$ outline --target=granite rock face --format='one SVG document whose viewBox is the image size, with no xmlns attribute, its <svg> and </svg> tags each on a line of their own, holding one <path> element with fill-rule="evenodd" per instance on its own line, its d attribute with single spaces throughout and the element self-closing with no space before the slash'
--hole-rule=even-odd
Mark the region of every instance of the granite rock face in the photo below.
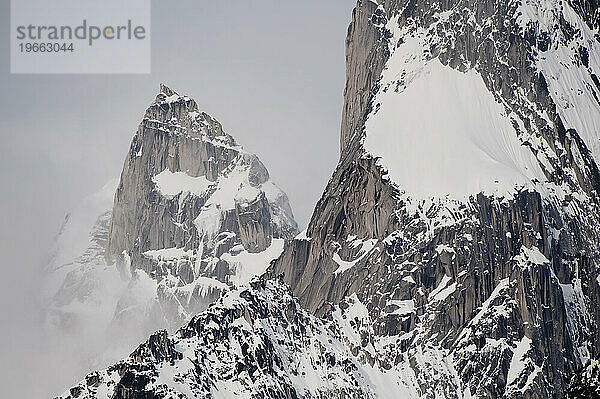
<svg viewBox="0 0 600 399">
<path fill-rule="evenodd" d="M 361 349 L 373 363 L 390 370 L 411 368 L 415 374 L 414 394 L 420 397 L 503 397 L 566 398 L 570 379 L 595 362 L 600 352 L 599 321 L 599 202 L 598 145 L 600 113 L 598 6 L 594 2 L 536 1 L 428 1 L 358 1 L 347 37 L 347 78 L 341 140 L 342 148 L 340 162 L 313 214 L 307 232 L 288 246 L 271 270 L 272 276 L 283 278 L 306 309 L 323 318 L 345 304 L 348 297 L 356 295 L 369 311 L 363 326 L 356 329 L 365 335 Z M 380 164 L 378 155 L 365 150 L 366 121 L 378 115 L 382 94 L 393 90 L 401 96 L 419 75 L 409 68 L 415 59 L 424 66 L 435 61 L 460 72 L 475 71 L 514 124 L 514 134 L 535 156 L 546 179 L 534 182 L 534 188 L 516 190 L 515 195 L 500 197 L 474 192 L 467 201 L 445 198 L 416 199 Z M 435 110 L 423 110 L 423 117 L 428 119 Z M 389 135 L 404 134 L 389 126 Z M 564 70 L 554 68 L 550 62 L 557 61 Z"/>
<path fill-rule="evenodd" d="M 167 319 L 172 329 L 216 299 L 225 288 L 241 281 L 244 266 L 235 261 L 237 256 L 282 250 L 284 240 L 292 239 L 297 229 L 286 195 L 271 181 L 267 170 L 256 155 L 245 152 L 214 118 L 198 110 L 196 102 L 162 85 L 154 103 L 149 107 L 132 142 L 115 196 L 107 253 L 108 260 L 124 266 L 125 272 L 134 275 L 144 273 L 157 283 L 158 303 L 162 311 L 158 317 Z M 131 309 L 132 303 L 125 299 L 120 308 Z M 127 320 L 131 317 L 127 311 L 119 313 L 122 320 Z M 264 268 L 270 259 L 263 259 Z"/>
<path fill-rule="evenodd" d="M 600 15 L 596 1 L 532 0 L 470 1 L 358 0 L 347 38 L 347 75 L 341 137 L 341 158 L 305 232 L 295 237 L 269 269 L 246 290 L 232 291 L 174 335 L 157 334 L 125 360 L 97 375 L 98 387 L 83 381 L 62 397 L 96 397 L 107 392 L 117 398 L 245 396 L 275 398 L 576 398 L 598 396 L 600 297 L 600 85 Z M 424 147 L 420 141 L 433 133 L 435 138 L 458 137 L 442 155 L 462 154 L 460 145 L 473 143 L 473 159 L 483 154 L 484 165 L 511 173 L 498 177 L 486 169 L 467 171 L 482 178 L 478 187 L 460 195 L 417 192 L 398 170 L 408 170 L 424 181 L 449 172 L 438 168 L 418 170 L 404 147 L 419 147 L 432 165 L 443 163 L 434 140 Z M 422 89 L 437 106 L 436 95 L 451 91 L 450 101 L 437 108 L 418 109 L 422 124 L 402 125 L 413 110 L 395 106 L 417 100 Z M 449 116 L 442 111 L 460 100 L 462 91 L 472 95 L 463 114 Z M 264 205 L 247 201 L 250 219 L 259 220 Z M 245 241 L 247 252 L 265 245 L 260 233 Z M 403 156 L 374 151 L 373 136 Z M 247 233 L 264 231 L 244 221 Z M 386 124 L 381 122 L 391 113 L 399 117 Z M 534 161 L 522 168 L 523 159 Z"/>
<path fill-rule="evenodd" d="M 47 324 L 52 334 L 69 342 L 57 344 L 74 350 L 70 358 L 81 357 L 83 370 L 106 365 L 129 353 L 131 347 L 157 329 L 175 330 L 229 289 L 247 284 L 251 278 L 262 273 L 281 252 L 285 243 L 297 234 L 297 228 L 287 196 L 272 181 L 266 168 L 256 155 L 244 151 L 213 117 L 200 111 L 193 100 L 161 85 L 159 93 L 147 110 L 133 139 L 119 180 L 112 182 L 68 217 L 58 237 L 46 284 Z"/>
</svg>

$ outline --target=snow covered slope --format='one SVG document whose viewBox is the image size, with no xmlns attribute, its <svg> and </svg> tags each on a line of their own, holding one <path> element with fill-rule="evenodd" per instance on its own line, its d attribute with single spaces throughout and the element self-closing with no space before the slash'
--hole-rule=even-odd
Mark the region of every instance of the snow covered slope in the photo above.
<svg viewBox="0 0 600 399">
<path fill-rule="evenodd" d="M 520 188 L 535 189 L 532 182 L 547 182 L 545 172 L 553 172 L 548 158 L 558 158 L 552 151 L 535 156 L 539 149 L 528 133 L 533 116 L 512 108 L 511 99 L 503 98 L 501 92 L 487 86 L 482 75 L 494 72 L 472 64 L 468 57 L 455 67 L 444 65 L 434 53 L 441 47 L 454 45 L 451 41 L 461 37 L 445 28 L 456 21 L 457 9 L 436 13 L 435 20 L 427 28 L 416 23 L 398 24 L 397 17 L 390 18 L 385 28 L 389 34 L 390 55 L 383 69 L 365 126 L 363 146 L 368 153 L 379 159 L 379 164 L 388 171 L 391 179 L 410 196 L 419 200 L 434 197 L 447 197 L 462 200 L 479 193 L 510 197 Z M 511 2 L 508 6 L 520 34 L 525 37 L 532 36 L 547 42 L 532 50 L 531 67 L 540 72 L 548 86 L 548 92 L 565 129 L 575 129 L 596 161 L 600 162 L 600 84 L 597 77 L 600 72 L 600 45 L 591 29 L 566 1 L 524 1 L 516 6 Z M 472 21 L 475 37 L 480 36 L 490 22 L 489 17 L 480 25 Z M 547 112 L 538 108 L 535 116 L 551 123 Z M 514 86 L 512 96 L 519 97 L 526 93 Z M 561 29 L 561 20 L 572 30 Z M 497 61 L 510 65 L 510 59 Z M 532 105 L 529 99 L 521 99 Z"/>
<path fill-rule="evenodd" d="M 380 158 L 380 165 L 389 171 L 391 179 L 417 199 L 448 196 L 458 200 L 468 200 L 469 196 L 482 192 L 493 195 L 511 197 L 518 188 L 533 188 L 532 180 L 545 181 L 545 177 L 533 153 L 519 141 L 513 124 L 505 109 L 487 89 L 481 76 L 474 70 L 462 72 L 442 64 L 437 58 L 426 62 L 423 48 L 413 49 L 409 40 L 405 40 L 394 53 L 389 61 L 380 83 L 382 88 L 374 99 L 376 109 L 366 121 L 364 147 L 371 154 Z"/>
<path fill-rule="evenodd" d="M 600 80 L 600 43 L 597 38 L 598 29 L 592 29 L 567 1 L 533 1 L 523 0 L 518 9 L 519 16 L 518 22 L 524 33 L 535 32 L 536 35 L 549 37 L 550 41 L 548 48 L 536 54 L 534 66 L 544 77 L 548 85 L 548 90 L 566 129 L 574 129 L 584 141 L 596 162 L 600 164 Z M 559 28 L 565 21 L 571 29 L 567 31 Z M 596 16 L 598 13 L 598 5 L 596 4 Z"/>
<path fill-rule="evenodd" d="M 169 336 L 165 331 L 157 332 L 135 350 L 130 357 L 102 371 L 90 373 L 83 381 L 63 394 L 60 398 L 139 398 L 143 397 L 186 398 L 320 398 L 346 397 L 367 398 L 417 398 L 418 394 L 410 384 L 414 381 L 414 374 L 408 369 L 406 375 L 385 371 L 365 365 L 363 355 L 355 356 L 346 342 L 356 341 L 349 323 L 360 323 L 365 315 L 366 310 L 355 304 L 340 314 L 348 328 L 340 331 L 334 322 L 327 322 L 310 315 L 297 304 L 285 286 L 274 281 L 255 280 L 248 287 L 230 292 L 174 334 Z"/>
</svg>

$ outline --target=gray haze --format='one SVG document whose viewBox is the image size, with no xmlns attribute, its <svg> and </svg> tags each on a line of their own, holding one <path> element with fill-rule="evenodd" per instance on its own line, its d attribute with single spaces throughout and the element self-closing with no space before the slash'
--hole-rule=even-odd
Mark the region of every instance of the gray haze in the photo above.
<svg viewBox="0 0 600 399">
<path fill-rule="evenodd" d="M 0 225 L 0 398 L 39 397 L 49 389 L 56 389 L 66 378 L 62 366 L 46 356 L 43 340 L 38 331 L 41 316 L 36 298 L 44 256 L 67 211 L 75 206 L 81 198 L 95 191 L 120 172 L 130 142 L 145 109 L 154 98 L 160 82 L 196 99 L 201 109 L 215 117 L 246 149 L 259 155 L 274 179 L 289 196 L 298 222 L 303 229 L 337 161 L 344 78 L 344 38 L 355 0 L 316 1 L 312 0 L 198 1 L 152 2 L 152 75 L 9 75 L 9 1 L 3 0 L 0 11 L 2 18 L 2 42 L 0 112 L 0 172 L 2 221 Z"/>
</svg>

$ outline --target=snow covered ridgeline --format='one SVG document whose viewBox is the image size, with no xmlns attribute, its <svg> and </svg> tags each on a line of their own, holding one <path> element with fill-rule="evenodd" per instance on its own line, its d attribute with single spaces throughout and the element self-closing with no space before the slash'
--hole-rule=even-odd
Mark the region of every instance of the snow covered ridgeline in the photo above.
<svg viewBox="0 0 600 399">
<path fill-rule="evenodd" d="M 83 381 L 63 394 L 62 398 L 140 397 L 144 395 L 201 397 L 209 394 L 225 398 L 259 394 L 265 398 L 279 398 L 283 392 L 293 392 L 300 398 L 327 398 L 333 395 L 356 395 L 367 398 L 422 398 L 420 383 L 435 376 L 442 378 L 447 372 L 460 384 L 453 362 L 472 361 L 475 346 L 468 336 L 503 322 L 516 310 L 509 291 L 516 286 L 506 279 L 501 281 L 461 335 L 455 354 L 442 347 L 433 347 L 426 343 L 428 329 L 415 331 L 407 336 L 378 336 L 374 331 L 375 324 L 366 307 L 355 294 L 346 299 L 342 305 L 334 308 L 331 317 L 325 321 L 310 315 L 297 304 L 285 286 L 274 281 L 256 279 L 243 289 L 232 290 L 172 336 L 163 331 L 154 334 L 126 359 L 102 371 L 90 373 Z M 527 356 L 531 349 L 531 338 L 524 336 L 512 346 L 505 340 L 486 340 L 482 355 L 495 356 L 500 353 L 510 359 L 507 384 L 511 393 L 522 394 L 530 387 L 540 368 Z M 397 364 L 384 367 L 378 362 L 397 352 L 412 337 L 415 343 Z M 547 264 L 537 252 L 524 250 L 523 258 L 515 259 L 523 267 Z M 404 315 L 416 312 L 413 301 L 390 301 L 399 308 L 394 312 Z M 431 294 L 437 301 L 447 282 L 446 278 Z M 472 398 L 470 387 L 457 385 L 462 397 Z M 415 363 L 422 371 L 417 375 L 413 370 Z M 439 386 L 438 394 L 443 395 L 445 391 Z"/>
<path fill-rule="evenodd" d="M 459 391 L 459 397 L 472 398 L 471 387 L 461 384 L 456 365 L 472 362 L 477 349 L 470 335 L 505 322 L 517 310 L 509 292 L 517 287 L 507 279 L 502 280 L 461 335 L 455 351 L 428 343 L 429 328 L 419 329 L 405 335 L 381 336 L 375 333 L 376 323 L 356 294 L 349 296 L 324 319 L 311 316 L 294 300 L 286 286 L 273 280 L 256 279 L 245 287 L 230 291 L 174 334 L 169 335 L 164 331 L 155 333 L 126 359 L 102 371 L 92 372 L 80 383 L 63 394 L 61 398 L 141 397 L 151 395 L 162 397 L 203 397 L 209 395 L 226 398 L 258 395 L 262 398 L 280 398 L 284 393 L 300 398 L 354 397 L 391 399 L 423 397 L 422 384 L 432 378 L 443 380 L 450 377 L 455 385 L 452 391 L 447 391 L 442 383 L 432 388 L 443 398 Z M 488 340 L 480 351 L 482 356 L 509 358 L 508 391 L 518 397 L 529 389 L 541 369 L 529 356 L 533 341 L 526 335 L 512 345 L 506 339 Z M 394 312 L 405 316 L 416 312 L 414 301 L 389 301 L 398 308 Z M 433 301 L 442 300 L 440 294 L 447 283 L 446 279 L 432 293 Z M 408 340 L 413 341 L 393 365 L 387 359 L 398 355 Z M 477 367 L 475 362 L 468 367 Z"/>
<path fill-rule="evenodd" d="M 155 333 L 126 359 L 102 371 L 90 373 L 83 381 L 63 394 L 60 398 L 107 397 L 119 398 L 148 396 L 169 397 L 205 397 L 233 398 L 243 396 L 271 399 L 286 397 L 311 398 L 349 397 L 393 399 L 398 397 L 419 398 L 414 375 L 409 369 L 384 370 L 364 362 L 363 352 L 353 355 L 349 345 L 360 345 L 361 326 L 368 325 L 368 312 L 358 299 L 352 297 L 346 310 L 337 309 L 331 322 L 327 323 L 310 315 L 297 304 L 285 286 L 274 281 L 255 280 L 247 288 L 232 290 L 172 336 L 163 331 Z"/>
</svg>

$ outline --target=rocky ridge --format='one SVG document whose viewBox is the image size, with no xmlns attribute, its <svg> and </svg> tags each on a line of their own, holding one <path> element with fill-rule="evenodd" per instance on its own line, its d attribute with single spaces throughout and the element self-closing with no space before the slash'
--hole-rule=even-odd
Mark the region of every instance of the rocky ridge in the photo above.
<svg viewBox="0 0 600 399">
<path fill-rule="evenodd" d="M 292 297 L 285 285 L 275 281 L 255 280 L 249 287 L 229 292 L 173 335 L 167 335 L 166 331 L 157 332 L 135 350 L 129 358 L 110 367 L 104 371 L 91 373 L 79 384 L 63 394 L 64 398 L 194 397 L 199 398 L 223 397 L 286 398 L 376 397 L 373 388 L 367 384 L 369 379 L 348 348 L 343 344 L 342 335 L 328 324 L 304 311 Z"/>
</svg>

